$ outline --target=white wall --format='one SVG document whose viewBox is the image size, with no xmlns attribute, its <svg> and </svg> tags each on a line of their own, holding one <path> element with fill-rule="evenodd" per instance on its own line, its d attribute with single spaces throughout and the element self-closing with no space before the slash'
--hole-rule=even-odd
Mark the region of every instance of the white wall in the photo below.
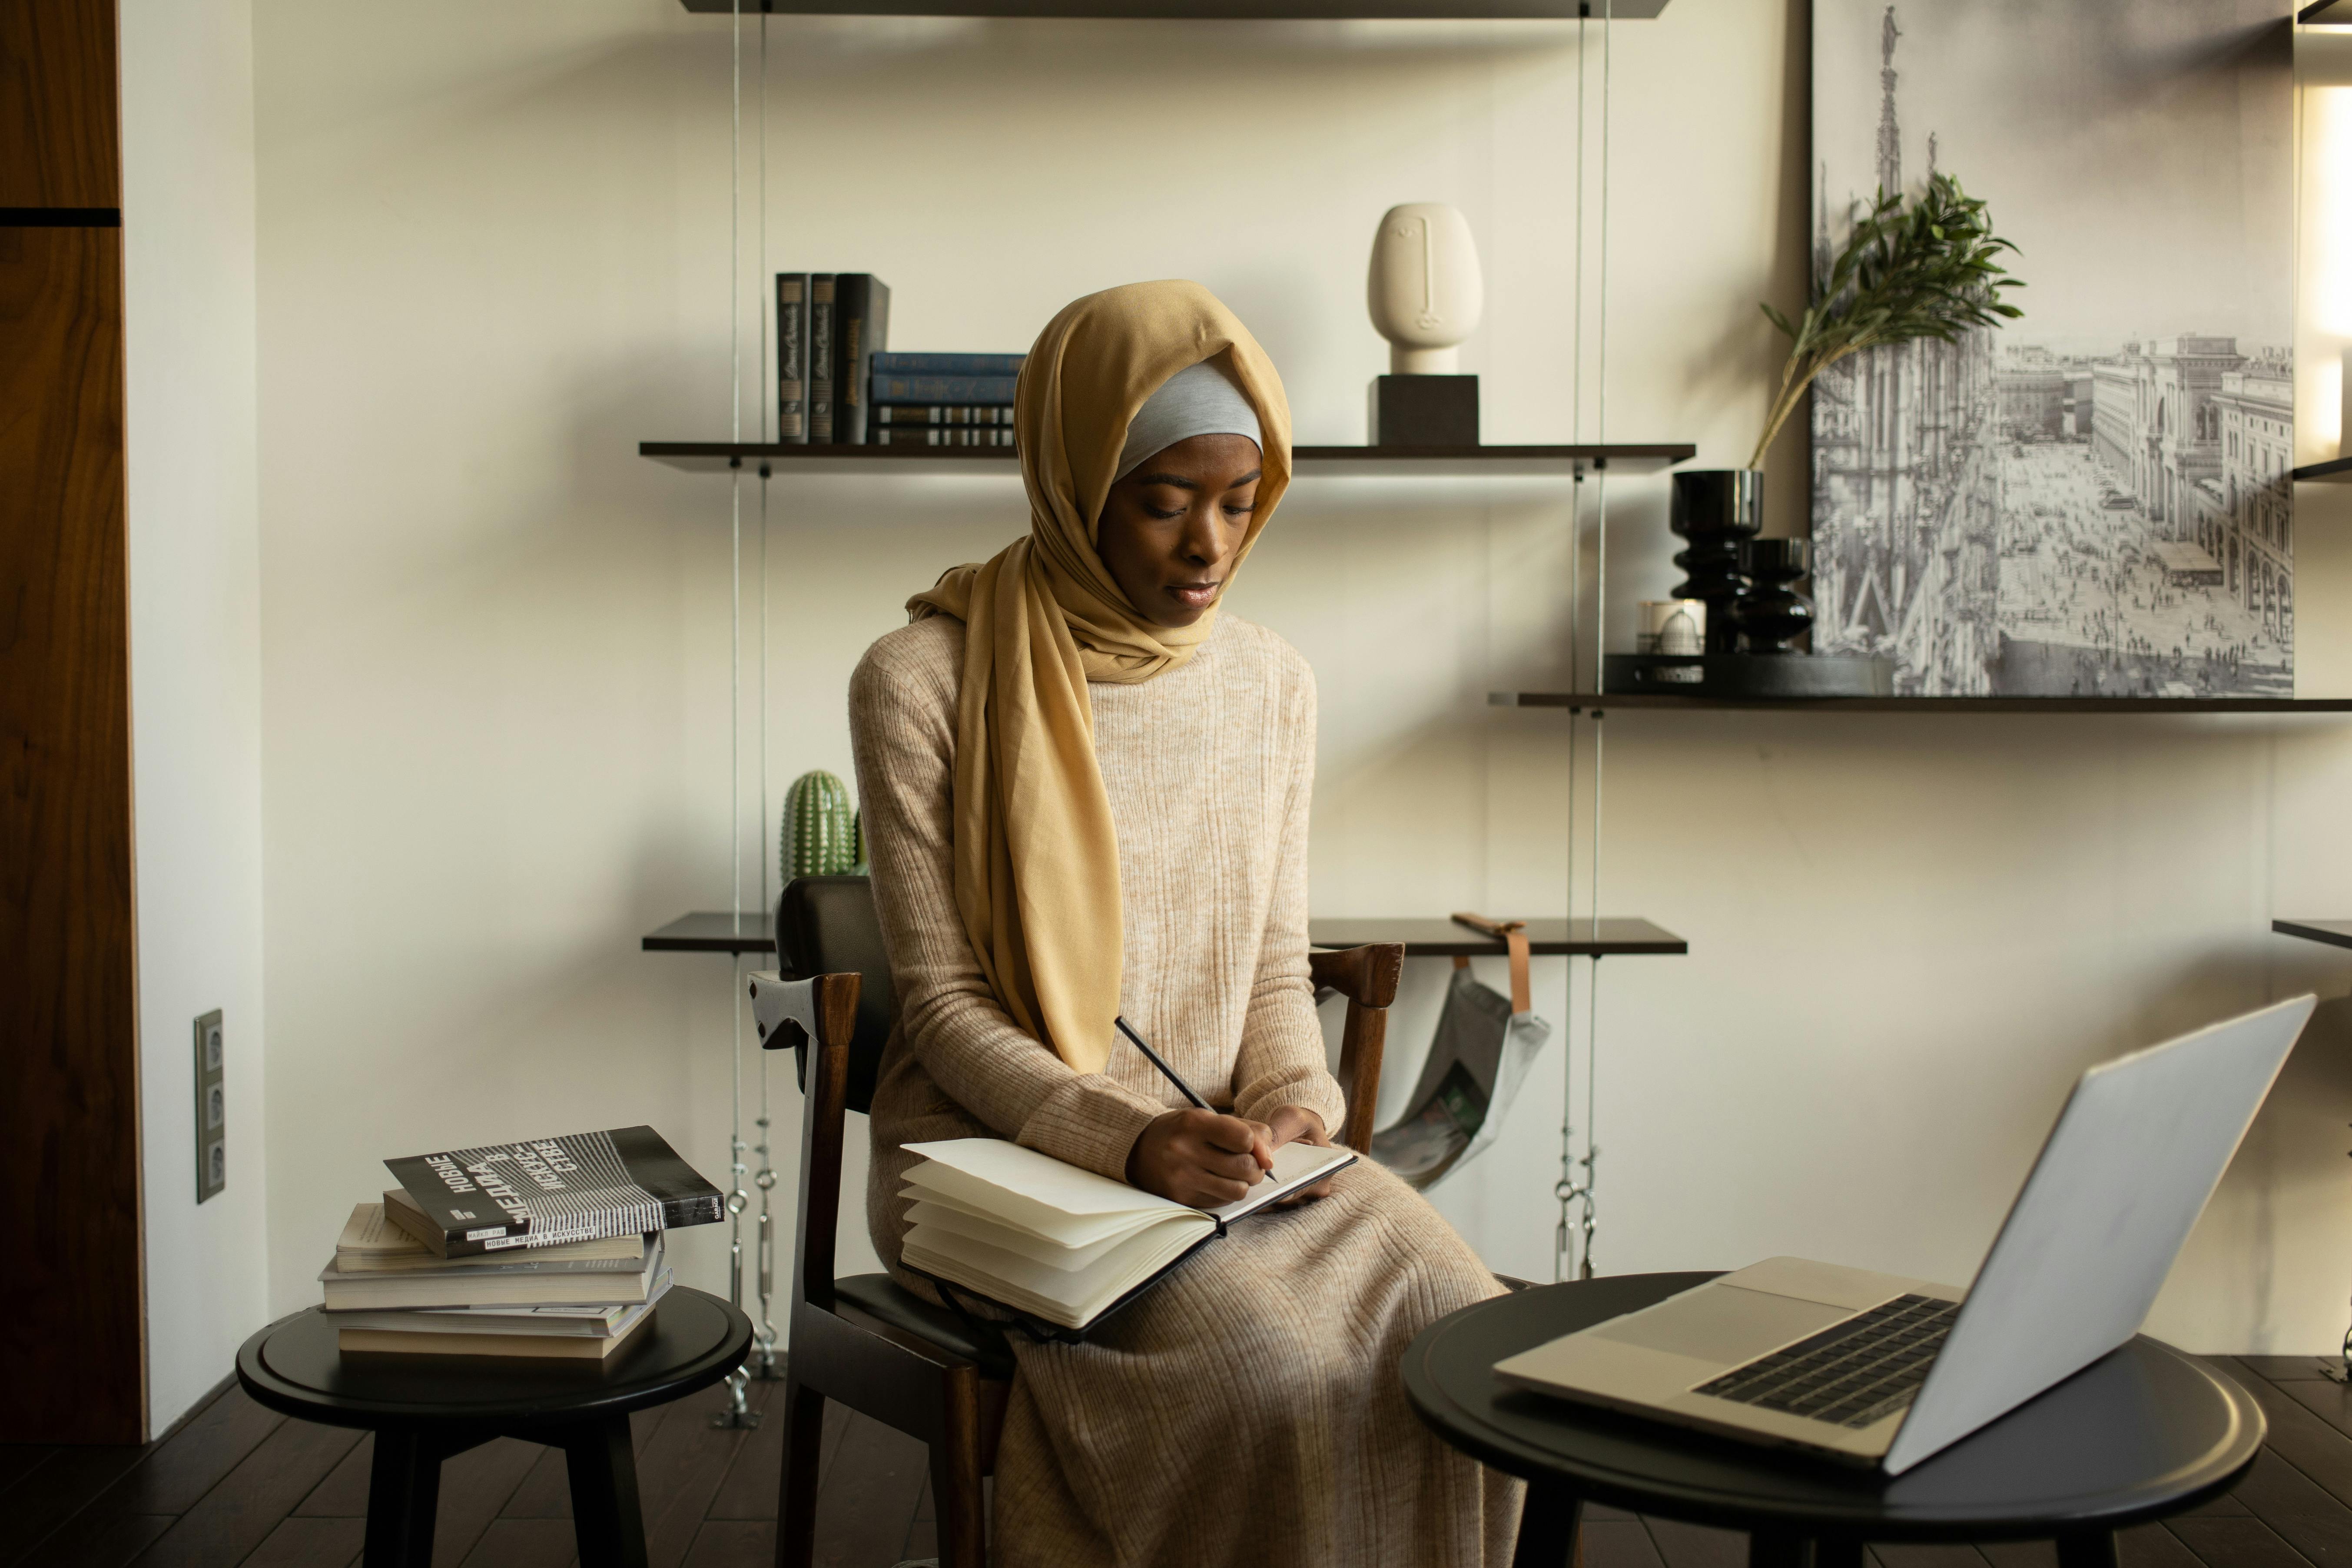
<svg viewBox="0 0 2352 1568">
<path fill-rule="evenodd" d="M 150 1425 L 160 1431 L 230 1371 L 236 1345 L 267 1317 L 261 883 L 260 635 L 257 453 L 252 15 L 244 1 L 123 0 L 121 31 L 127 305 L 128 504 Z M 215 1007 L 224 1011 L 229 1161 L 226 1191 L 199 1206 L 195 1196 L 192 1021 Z"/>
<path fill-rule="evenodd" d="M 729 484 L 637 459 L 636 440 L 722 436 L 728 427 L 728 25 L 653 0 L 374 5 L 266 0 L 257 7 L 271 1117 L 271 1241 L 273 1304 L 299 1305 L 347 1205 L 382 1184 L 380 1156 L 477 1139 L 647 1119 L 723 1176 L 733 983 L 725 959 L 637 953 L 641 931 L 729 899 Z M 1729 1266 L 1780 1248 L 1965 1279 L 2074 1070 L 2102 1056 L 2307 984 L 2341 994 L 2346 965 L 2263 933 L 2270 913 L 2340 910 L 2352 838 L 2329 808 L 2352 762 L 2352 731 L 2307 721 L 1621 713 L 1610 718 L 1602 902 L 1689 935 L 1689 958 L 1610 960 L 1600 1001 L 1604 1268 Z M 1303 440 L 1360 440 L 1365 384 L 1385 357 L 1363 316 L 1361 272 L 1373 221 L 1397 200 L 1451 200 L 1470 215 L 1489 268 L 1488 327 L 1466 349 L 1496 442 L 1566 435 L 1577 58 L 1573 26 L 1102 24 L 780 19 L 772 25 L 768 265 L 872 269 L 892 282 L 896 346 L 1016 350 L 1069 297 L 1135 277 L 1199 277 L 1250 320 L 1285 372 Z M 1531 483 L 1302 481 L 1234 592 L 1234 608 L 1290 636 L 1320 670 L 1324 699 L 1314 869 L 1318 910 L 1370 915 L 1559 910 L 1567 866 L 1566 720 L 1486 708 L 1486 691 L 1563 679 L 1569 527 L 1558 491 Z M 1618 27 L 1613 85 L 1607 435 L 1698 441 L 1703 465 L 1744 459 L 1773 362 L 1755 300 L 1799 292 L 1805 233 L 1803 11 L 1737 0 L 1675 0 L 1662 20 Z M 770 784 L 814 765 L 848 772 L 841 691 L 859 651 L 942 566 L 992 552 L 1024 522 L 1008 481 L 779 480 L 761 574 L 756 483 L 744 485 L 751 635 L 768 585 Z M 2341 1008 L 2325 1014 L 2158 1310 L 2156 1327 L 2201 1349 L 2310 1348 L 2335 1343 L 2351 1277 L 2339 1124 L 2352 1115 Z M 1497 1149 L 1442 1197 L 1497 1268 L 1549 1276 L 1561 1057 L 1550 1055 Z M 1611 621 L 1670 584 L 1661 480 L 1610 488 Z M 1444 971 L 1416 964 L 1393 1036 L 1408 1079 Z M 1800 447 L 1786 445 L 1773 496 L 1784 530 L 1801 515 Z M 2329 591 L 2307 565 L 2302 625 L 2325 641 Z M 1569 1022 L 1558 962 L 1539 966 L 1538 1009 Z M 688 1249 L 698 1283 L 722 1279 L 716 1228 Z M 796 1124 L 788 1088 L 777 1100 L 785 1209 Z M 748 320 L 761 270 L 755 227 L 742 247 Z M 758 355 L 746 367 L 748 429 L 763 403 Z"/>
</svg>

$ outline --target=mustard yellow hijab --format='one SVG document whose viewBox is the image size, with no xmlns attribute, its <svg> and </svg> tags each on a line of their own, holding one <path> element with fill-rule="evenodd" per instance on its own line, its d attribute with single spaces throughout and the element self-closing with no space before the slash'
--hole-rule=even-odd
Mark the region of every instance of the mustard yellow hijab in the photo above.
<svg viewBox="0 0 2352 1568">
<path fill-rule="evenodd" d="M 1087 681 L 1141 682 L 1184 665 L 1212 634 L 1215 607 L 1189 627 L 1156 626 L 1135 611 L 1096 552 L 1096 531 L 1131 418 L 1174 373 L 1220 355 L 1258 414 L 1264 468 L 1254 519 L 1225 577 L 1228 583 L 1268 520 L 1290 477 L 1290 425 L 1286 397 L 1275 368 L 1247 329 L 1202 286 L 1178 280 L 1132 284 L 1076 300 L 1045 327 L 1024 364 L 1016 392 L 1016 439 L 1032 513 L 1030 532 L 984 563 L 958 566 L 907 605 L 911 620 L 945 613 L 966 625 L 953 784 L 954 885 L 961 919 L 985 975 L 1010 1017 L 1081 1072 L 1100 1072 L 1108 1058 L 1119 1001 L 1123 937 L 1118 842 L 1097 758 Z"/>
</svg>

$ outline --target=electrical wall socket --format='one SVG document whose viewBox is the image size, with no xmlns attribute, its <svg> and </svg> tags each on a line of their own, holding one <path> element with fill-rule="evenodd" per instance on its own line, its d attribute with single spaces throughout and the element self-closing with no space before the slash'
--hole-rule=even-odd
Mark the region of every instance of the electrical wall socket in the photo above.
<svg viewBox="0 0 2352 1568">
<path fill-rule="evenodd" d="M 196 1018 L 194 1025 L 194 1141 L 196 1154 L 196 1201 L 200 1204 L 219 1194 L 226 1186 L 225 1135 L 226 1131 L 225 1061 L 222 1011 L 216 1009 Z"/>
</svg>

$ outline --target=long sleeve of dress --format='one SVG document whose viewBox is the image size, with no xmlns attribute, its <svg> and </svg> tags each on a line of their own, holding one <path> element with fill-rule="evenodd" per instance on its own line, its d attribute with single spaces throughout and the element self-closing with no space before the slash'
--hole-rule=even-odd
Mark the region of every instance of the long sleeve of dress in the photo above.
<svg viewBox="0 0 2352 1568">
<path fill-rule="evenodd" d="M 878 642 L 855 670 L 850 686 L 850 727 L 877 911 L 898 992 L 899 1024 L 907 1047 L 940 1089 L 1004 1137 L 1116 1180 L 1123 1180 L 1128 1155 L 1143 1127 L 1166 1109 L 1097 1074 L 1080 1074 L 1013 1022 L 994 998 L 954 910 L 950 805 L 961 628 L 952 622 L 924 622 L 939 635 Z"/>
<path fill-rule="evenodd" d="M 1235 1113 L 1263 1121 L 1282 1106 L 1294 1105 L 1314 1111 L 1336 1139 L 1347 1115 L 1343 1091 L 1330 1074 L 1308 968 L 1308 824 L 1313 784 L 1317 716 L 1313 678 L 1299 660 L 1297 679 L 1286 697 L 1282 728 L 1290 747 L 1289 781 L 1279 840 L 1279 859 L 1234 1077 Z"/>
</svg>

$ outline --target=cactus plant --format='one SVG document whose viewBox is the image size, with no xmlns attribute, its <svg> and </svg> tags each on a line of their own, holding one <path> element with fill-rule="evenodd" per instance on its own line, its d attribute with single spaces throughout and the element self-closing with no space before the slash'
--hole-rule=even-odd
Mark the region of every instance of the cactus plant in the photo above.
<svg viewBox="0 0 2352 1568">
<path fill-rule="evenodd" d="M 849 790 L 836 775 L 820 769 L 802 775 L 787 789 L 782 805 L 780 837 L 780 877 L 786 883 L 798 877 L 845 873 L 863 869 L 865 858 L 861 826 Z"/>
</svg>

